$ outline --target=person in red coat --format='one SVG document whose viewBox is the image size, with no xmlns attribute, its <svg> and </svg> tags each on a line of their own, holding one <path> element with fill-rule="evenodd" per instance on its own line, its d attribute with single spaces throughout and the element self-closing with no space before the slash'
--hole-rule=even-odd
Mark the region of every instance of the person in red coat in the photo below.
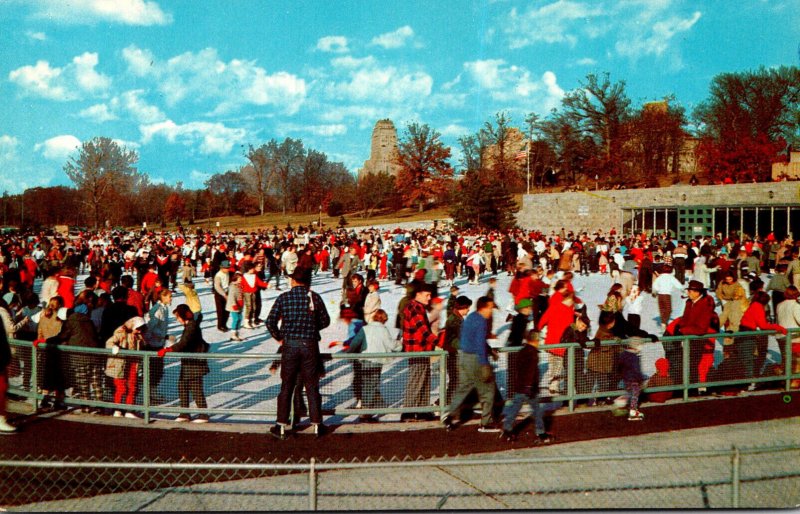
<svg viewBox="0 0 800 514">
<path fill-rule="evenodd" d="M 687 293 L 688 298 L 683 313 L 678 322 L 672 324 L 673 335 L 694 335 L 701 336 L 716 332 L 718 328 L 718 319 L 713 298 L 707 295 L 706 290 L 701 281 L 692 280 L 688 283 Z M 708 353 L 708 338 L 696 338 L 688 340 L 689 348 L 690 382 L 697 383 L 699 376 L 698 368 L 704 353 Z M 681 383 L 683 379 L 683 361 L 682 350 L 680 342 L 665 343 L 665 354 L 670 363 L 670 368 L 673 380 L 677 383 Z"/>
<path fill-rule="evenodd" d="M 58 284 L 57 293 L 64 301 L 64 307 L 70 309 L 74 307 L 75 297 L 75 270 L 70 268 L 65 268 L 57 275 Z"/>
<path fill-rule="evenodd" d="M 736 343 L 739 347 L 739 355 L 741 356 L 746 376 L 751 377 L 760 376 L 767 354 L 768 339 L 767 335 L 754 336 L 737 338 Z M 765 305 L 769 304 L 770 298 L 765 291 L 756 291 L 752 296 L 749 307 L 745 312 L 740 323 L 739 331 L 746 332 L 761 330 L 773 330 L 785 335 L 788 331 L 782 326 L 777 324 L 769 323 L 766 317 Z M 751 384 L 751 390 L 755 388 Z M 754 356 L 754 349 L 757 355 Z"/>
<path fill-rule="evenodd" d="M 547 332 L 544 343 L 546 345 L 559 344 L 563 333 L 575 320 L 574 298 L 572 293 L 565 291 L 561 302 L 552 302 L 540 320 L 537 327 L 541 332 L 547 326 Z M 558 394 L 560 390 L 560 382 L 563 377 L 565 348 L 557 348 L 548 350 L 548 361 L 549 389 L 551 394 Z"/>
</svg>

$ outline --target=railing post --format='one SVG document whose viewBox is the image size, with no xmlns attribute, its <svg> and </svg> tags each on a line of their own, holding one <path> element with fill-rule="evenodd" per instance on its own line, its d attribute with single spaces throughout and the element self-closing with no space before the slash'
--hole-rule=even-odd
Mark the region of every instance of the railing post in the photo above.
<svg viewBox="0 0 800 514">
<path fill-rule="evenodd" d="M 732 448 L 733 453 L 732 456 L 731 479 L 731 508 L 739 508 L 740 502 L 740 454 L 738 449 L 734 445 Z"/>
<path fill-rule="evenodd" d="M 570 345 L 567 349 L 567 393 L 569 398 L 568 403 L 568 411 L 573 412 L 575 408 L 575 389 L 576 391 L 575 382 L 575 345 Z"/>
<path fill-rule="evenodd" d="M 315 465 L 315 459 L 313 456 L 310 460 L 309 475 L 309 511 L 317 511 L 317 481 Z"/>
<path fill-rule="evenodd" d="M 794 332 L 793 333 L 790 329 L 785 336 L 783 354 L 783 361 L 785 381 L 785 390 L 790 390 L 791 386 L 791 378 L 793 371 L 792 341 Z"/>
<path fill-rule="evenodd" d="M 681 341 L 682 347 L 682 368 L 683 400 L 688 401 L 689 394 L 690 372 L 690 338 L 685 338 Z"/>
<path fill-rule="evenodd" d="M 151 352 L 141 352 L 142 356 L 143 389 L 142 394 L 144 411 L 143 416 L 145 424 L 149 424 L 150 420 L 150 358 Z"/>
<path fill-rule="evenodd" d="M 439 409 L 440 420 L 444 419 L 447 408 L 447 372 L 448 359 L 449 355 L 447 351 L 442 351 L 439 362 L 439 403 L 440 411 Z"/>
<path fill-rule="evenodd" d="M 37 412 L 39 408 L 39 388 L 38 365 L 38 348 L 31 343 L 31 384 L 32 382 L 31 390 L 33 401 L 33 406 L 34 412 Z"/>
</svg>

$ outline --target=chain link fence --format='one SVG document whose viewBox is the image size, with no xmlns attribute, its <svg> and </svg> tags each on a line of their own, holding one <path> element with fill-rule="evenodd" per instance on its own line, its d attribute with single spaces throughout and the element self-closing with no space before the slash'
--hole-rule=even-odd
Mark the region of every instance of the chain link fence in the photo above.
<svg viewBox="0 0 800 514">
<path fill-rule="evenodd" d="M 213 415 L 215 421 L 262 421 L 275 419 L 277 411 L 277 397 L 281 384 L 278 354 L 220 353 L 196 354 L 169 353 L 162 359 L 152 352 L 121 351 L 115 356 L 108 350 L 59 345 L 33 348 L 30 342 L 12 340 L 11 393 L 31 399 L 37 408 L 42 400 L 53 395 L 53 384 L 70 393 L 66 399 L 67 405 L 139 414 L 146 422 L 155 417 L 170 419 L 180 415 Z M 639 352 L 642 371 L 648 378 L 641 400 L 663 402 L 670 398 L 700 394 L 736 395 L 755 389 L 800 390 L 800 367 L 798 361 L 800 330 L 783 337 L 767 331 L 688 337 L 667 337 L 643 344 Z M 335 424 L 369 416 L 397 416 L 401 414 L 442 414 L 442 406 L 448 404 L 457 373 L 454 358 L 441 351 L 417 353 L 363 354 L 323 354 L 324 377 L 320 381 L 324 414 L 332 417 Z M 541 396 L 550 396 L 552 402 L 565 402 L 570 412 L 580 404 L 596 405 L 626 394 L 615 361 L 625 349 L 625 341 L 608 341 L 583 347 L 573 344 L 540 346 Z M 499 397 L 508 397 L 516 378 L 516 348 L 503 348 L 494 366 Z M 423 372 L 422 388 L 414 394 L 409 394 L 410 364 Z M 562 374 L 552 374 L 554 358 L 549 349 L 566 348 Z M 306 408 L 303 394 L 293 403 L 296 416 L 304 415 Z M 116 360 L 123 372 L 115 374 L 108 371 Z"/>
<path fill-rule="evenodd" d="M 9 458 L 0 461 L 0 506 L 9 510 L 41 511 L 142 510 L 364 510 L 507 509 L 726 508 L 783 508 L 795 506 L 800 500 L 800 446 L 633 454 L 602 454 L 527 458 L 495 457 L 363 462 L 322 461 L 272 462 L 261 460 L 217 462 L 212 461 L 148 462 L 107 459 L 75 461 L 56 461 L 41 457 Z"/>
</svg>

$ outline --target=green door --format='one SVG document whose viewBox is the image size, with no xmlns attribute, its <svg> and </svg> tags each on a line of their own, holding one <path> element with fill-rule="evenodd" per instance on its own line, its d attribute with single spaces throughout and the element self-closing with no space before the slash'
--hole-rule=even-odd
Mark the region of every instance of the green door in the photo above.
<svg viewBox="0 0 800 514">
<path fill-rule="evenodd" d="M 678 239 L 684 241 L 688 241 L 698 236 L 707 237 L 713 236 L 714 212 L 712 208 L 704 207 L 688 207 L 678 209 Z"/>
</svg>

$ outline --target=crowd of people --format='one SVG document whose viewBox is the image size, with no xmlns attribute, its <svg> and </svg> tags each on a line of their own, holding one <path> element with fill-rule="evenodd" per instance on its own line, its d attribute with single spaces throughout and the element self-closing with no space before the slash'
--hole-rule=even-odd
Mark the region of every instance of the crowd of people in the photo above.
<svg viewBox="0 0 800 514">
<path fill-rule="evenodd" d="M 638 400 L 642 389 L 683 383 L 683 344 L 688 344 L 691 383 L 779 375 L 788 361 L 799 374 L 798 359 L 783 354 L 777 367 L 767 365 L 767 335 L 738 338 L 734 333 L 800 328 L 800 243 L 787 238 L 728 235 L 677 241 L 670 233 L 623 235 L 614 230 L 590 233 L 522 231 L 459 231 L 437 226 L 415 230 L 328 230 L 321 232 L 306 227 L 264 230 L 249 233 L 187 232 L 92 232 L 73 237 L 40 234 L 6 235 L 0 241 L 0 319 L 0 433 L 15 432 L 4 411 L 9 377 L 21 376 L 22 388 L 43 393 L 42 409 L 64 409 L 67 389 L 75 399 L 116 404 L 112 416 L 138 418 L 136 409 L 122 410 L 122 405 L 135 405 L 144 383 L 138 360 L 121 351 L 148 351 L 161 358 L 170 352 L 203 353 L 210 349 L 202 334 L 203 311 L 194 283 L 204 280 L 213 290 L 216 330 L 239 342 L 242 330 L 264 327 L 279 345 L 281 386 L 276 424 L 270 432 L 283 440 L 298 420 L 290 418 L 291 405 L 301 403 L 304 388 L 314 433 L 324 435 L 319 380 L 324 368 L 320 331 L 330 324 L 330 312 L 312 285 L 319 272 L 342 281 L 338 317 L 348 324 L 348 338 L 329 344 L 349 353 L 425 352 L 439 349 L 448 353 L 444 427 L 453 431 L 480 404 L 480 432 L 499 432 L 508 440 L 515 439 L 514 422 L 523 403 L 531 405 L 537 435 L 544 443 L 553 437 L 545 429 L 542 407 L 564 392 L 567 350 L 552 344 L 579 343 L 574 362 L 577 394 L 614 391 L 621 382 L 628 394 L 617 400 L 632 422 L 644 419 Z M 402 421 L 434 420 L 430 408 L 431 366 L 429 357 L 409 357 Z M 357 407 L 380 408 L 381 358 L 353 360 L 353 388 Z M 179 406 L 188 410 L 191 396 L 199 409 L 207 408 L 202 377 L 209 373 L 207 359 L 183 357 L 178 382 Z M 496 359 L 494 311 L 507 308 L 511 325 L 506 345 L 520 350 L 509 354 L 507 399 L 502 399 L 490 360 Z M 611 285 L 593 329 L 586 307 L 572 283 L 575 275 L 605 274 Z M 669 335 L 693 337 L 663 342 L 664 358 L 655 361 L 656 373 L 648 378 L 642 373 L 639 353 L 643 345 Z M 657 298 L 660 334 L 641 330 L 642 298 L 649 293 Z M 381 301 L 380 285 L 393 283 L 406 291 L 391 321 Z M 157 391 L 164 374 L 163 359 L 150 358 L 149 393 L 153 405 L 166 401 Z M 499 306 L 494 293 L 498 274 L 513 276 L 509 290 L 514 304 Z M 474 299 L 461 294 L 456 280 L 488 285 L 486 293 Z M 724 359 L 715 366 L 713 333 L 725 333 Z M 176 421 L 208 422 L 208 416 L 183 414 Z M 268 288 L 282 292 L 269 306 L 261 294 Z M 183 330 L 180 336 L 169 335 L 170 313 Z M 111 352 L 59 352 L 60 345 Z M 650 393 L 650 401 L 667 401 L 671 391 Z M 686 298 L 682 316 L 673 317 L 672 305 Z M 722 394 L 735 394 L 746 385 L 717 387 Z M 7 339 L 30 340 L 34 345 L 9 347 Z M 83 406 L 82 413 L 105 414 L 102 408 Z M 36 356 L 40 376 L 32 377 L 31 359 Z M 539 377 L 540 359 L 548 361 L 545 376 Z M 173 308 L 173 296 L 179 289 L 183 301 Z M 377 422 L 375 415 L 361 415 L 361 422 Z M 589 406 L 612 398 L 588 399 Z"/>
</svg>

